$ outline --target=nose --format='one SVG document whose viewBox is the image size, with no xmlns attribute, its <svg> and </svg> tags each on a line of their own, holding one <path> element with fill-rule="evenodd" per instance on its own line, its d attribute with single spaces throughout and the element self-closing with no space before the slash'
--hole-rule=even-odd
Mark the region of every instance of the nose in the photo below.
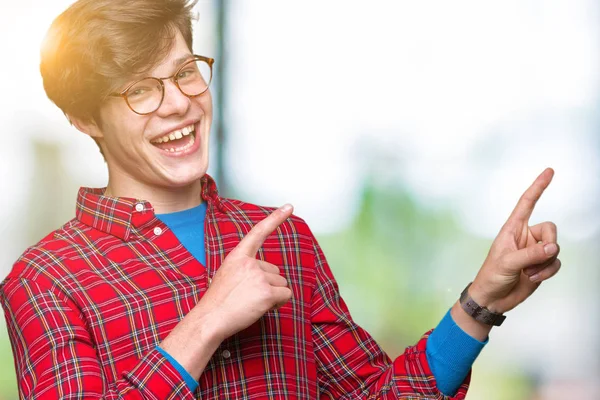
<svg viewBox="0 0 600 400">
<path fill-rule="evenodd" d="M 190 98 L 184 95 L 179 89 L 173 81 L 169 79 L 164 79 L 164 92 L 165 90 L 163 101 L 157 112 L 161 117 L 166 117 L 172 115 L 183 115 L 187 113 L 191 104 Z"/>
</svg>

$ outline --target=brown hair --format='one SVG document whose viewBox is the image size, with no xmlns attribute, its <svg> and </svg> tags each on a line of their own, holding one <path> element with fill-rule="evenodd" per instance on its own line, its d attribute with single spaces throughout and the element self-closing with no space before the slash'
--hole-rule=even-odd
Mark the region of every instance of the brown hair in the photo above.
<svg viewBox="0 0 600 400">
<path fill-rule="evenodd" d="M 54 20 L 47 34 L 41 53 L 40 69 L 46 94 L 65 114 L 85 120 L 100 123 L 97 112 L 101 103 L 112 93 L 133 77 L 146 73 L 163 60 L 169 54 L 177 29 L 181 32 L 191 52 L 192 49 L 192 8 L 198 0 L 78 0 Z"/>
</svg>

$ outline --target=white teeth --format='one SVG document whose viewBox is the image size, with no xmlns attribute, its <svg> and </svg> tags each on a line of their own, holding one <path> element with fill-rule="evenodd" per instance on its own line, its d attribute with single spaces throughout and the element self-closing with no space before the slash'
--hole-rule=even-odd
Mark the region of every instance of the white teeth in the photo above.
<svg viewBox="0 0 600 400">
<path fill-rule="evenodd" d="M 152 143 L 165 143 L 171 140 L 175 140 L 180 139 L 184 136 L 186 136 L 193 132 L 194 132 L 195 128 L 194 125 L 190 125 L 179 130 L 174 131 L 160 138 L 158 138 L 154 140 L 152 140 Z"/>
<path fill-rule="evenodd" d="M 195 141 L 195 137 L 193 136 L 191 136 L 188 143 L 184 146 L 180 148 L 173 148 L 167 149 L 167 151 L 172 153 L 175 152 L 180 152 L 184 151 L 189 148 L 193 145 Z"/>
</svg>

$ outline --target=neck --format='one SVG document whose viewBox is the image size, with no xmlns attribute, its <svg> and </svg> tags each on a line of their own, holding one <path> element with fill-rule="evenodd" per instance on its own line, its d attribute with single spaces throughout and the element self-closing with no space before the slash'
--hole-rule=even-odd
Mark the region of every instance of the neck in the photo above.
<svg viewBox="0 0 600 400">
<path fill-rule="evenodd" d="M 192 208 L 202 204 L 201 191 L 201 184 L 200 180 L 196 180 L 188 185 L 179 187 L 166 187 L 154 186 L 143 184 L 137 181 L 126 180 L 120 179 L 118 180 L 109 178 L 109 182 L 104 195 L 114 197 L 126 197 L 149 201 L 152 205 L 156 214 L 170 213 Z"/>
</svg>

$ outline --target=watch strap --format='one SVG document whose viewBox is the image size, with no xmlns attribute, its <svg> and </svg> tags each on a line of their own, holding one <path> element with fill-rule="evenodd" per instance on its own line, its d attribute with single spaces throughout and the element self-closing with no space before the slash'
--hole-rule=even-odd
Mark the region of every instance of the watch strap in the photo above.
<svg viewBox="0 0 600 400">
<path fill-rule="evenodd" d="M 468 290 L 472 283 L 471 281 L 466 287 L 461 294 L 459 302 L 464 311 L 474 319 L 487 325 L 500 326 L 506 318 L 503 314 L 495 313 L 489 310 L 485 307 L 483 307 L 478 304 L 472 299 L 468 293 Z"/>
</svg>

